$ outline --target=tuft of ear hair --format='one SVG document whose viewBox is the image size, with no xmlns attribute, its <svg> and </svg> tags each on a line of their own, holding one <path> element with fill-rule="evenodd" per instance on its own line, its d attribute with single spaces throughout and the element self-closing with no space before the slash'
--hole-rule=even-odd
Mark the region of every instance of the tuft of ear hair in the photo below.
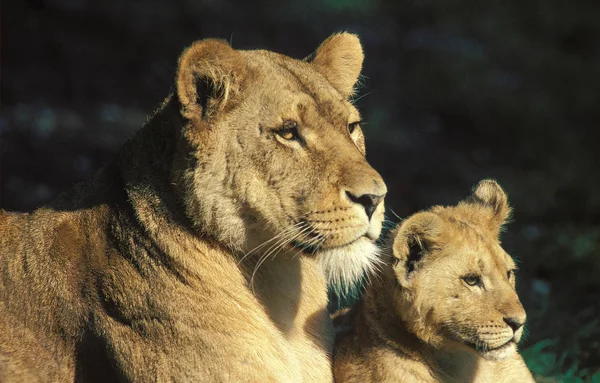
<svg viewBox="0 0 600 383">
<path fill-rule="evenodd" d="M 496 181 L 489 179 L 480 181 L 473 189 L 472 194 L 463 202 L 482 208 L 486 215 L 487 227 L 493 232 L 499 234 L 502 229 L 504 224 L 509 220 L 512 210 L 509 205 L 507 195 Z"/>
<path fill-rule="evenodd" d="M 210 118 L 216 111 L 220 109 L 230 100 L 232 96 L 239 92 L 239 87 L 246 73 L 246 65 L 244 57 L 228 45 L 226 41 L 215 39 L 198 40 L 185 50 L 179 58 L 176 80 L 177 95 L 181 105 L 181 113 L 184 118 L 197 121 Z"/>
<path fill-rule="evenodd" d="M 420 212 L 410 217 L 403 221 L 391 236 L 393 240 L 392 251 L 394 259 L 394 267 L 399 282 L 403 285 L 408 284 L 413 275 L 420 267 L 427 252 L 435 249 L 443 227 L 443 221 L 437 214 L 430 212 Z"/>
<path fill-rule="evenodd" d="M 318 48 L 314 54 L 310 56 L 313 59 L 309 59 L 319 72 L 324 75 L 331 84 L 346 98 L 350 98 L 354 92 L 354 87 L 358 80 L 361 71 L 364 58 L 363 50 L 359 39 L 357 35 L 345 32 L 333 34 L 325 40 Z"/>
</svg>

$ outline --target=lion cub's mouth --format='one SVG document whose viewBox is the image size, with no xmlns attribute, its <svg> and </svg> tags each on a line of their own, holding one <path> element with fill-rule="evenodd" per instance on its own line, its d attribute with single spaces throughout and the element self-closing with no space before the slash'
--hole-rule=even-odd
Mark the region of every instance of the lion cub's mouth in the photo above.
<svg viewBox="0 0 600 383">
<path fill-rule="evenodd" d="M 503 344 L 499 346 L 494 348 L 490 348 L 484 343 L 478 345 L 473 343 L 465 342 L 466 345 L 472 348 L 484 358 L 488 360 L 496 361 L 504 359 L 508 357 L 513 354 L 516 350 L 516 343 L 514 339 L 510 339 L 510 340 Z"/>
</svg>

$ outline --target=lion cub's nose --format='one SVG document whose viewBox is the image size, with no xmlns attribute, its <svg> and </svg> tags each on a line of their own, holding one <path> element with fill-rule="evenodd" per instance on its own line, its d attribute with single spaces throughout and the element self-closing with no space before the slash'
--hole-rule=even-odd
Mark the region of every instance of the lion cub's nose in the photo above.
<svg viewBox="0 0 600 383">
<path fill-rule="evenodd" d="M 365 194 L 357 196 L 347 190 L 346 192 L 347 195 L 352 202 L 359 204 L 363 206 L 366 212 L 368 219 L 370 220 L 375 210 L 384 197 L 384 195 Z"/>
<path fill-rule="evenodd" d="M 514 332 L 518 331 L 524 324 L 525 323 L 525 319 L 524 318 L 510 317 L 504 317 L 504 322 L 512 328 Z"/>
</svg>

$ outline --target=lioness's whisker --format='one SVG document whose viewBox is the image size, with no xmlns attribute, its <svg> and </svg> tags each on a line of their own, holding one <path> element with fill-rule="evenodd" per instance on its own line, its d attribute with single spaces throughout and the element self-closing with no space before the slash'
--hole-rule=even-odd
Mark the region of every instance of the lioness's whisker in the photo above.
<svg viewBox="0 0 600 383">
<path fill-rule="evenodd" d="M 300 226 L 301 226 L 302 222 L 298 222 L 270 239 L 258 245 L 251 250 L 242 257 L 238 263 L 238 265 L 246 258 L 261 248 L 272 242 L 285 236 L 289 234 L 295 230 Z"/>
<path fill-rule="evenodd" d="M 296 231 L 295 233 L 288 233 L 293 235 L 292 236 L 291 238 L 285 239 L 285 238 L 280 241 L 278 241 L 273 245 L 265 252 L 267 257 L 276 249 L 279 247 L 283 247 L 284 246 L 288 243 L 299 237 L 305 229 L 306 228 L 301 228 L 299 232 Z M 300 223 L 300 225 L 294 227 L 296 228 L 301 227 L 303 223 Z"/>
<path fill-rule="evenodd" d="M 301 249 L 300 249 L 295 253 L 293 257 L 299 256 L 298 255 L 302 252 L 303 252 L 312 247 L 314 248 L 312 253 L 310 255 L 314 255 L 318 247 L 317 245 L 319 245 L 327 239 L 315 230 L 312 226 L 308 226 L 309 229 L 310 227 L 310 232 L 305 233 L 306 236 L 310 235 L 317 232 L 317 236 L 312 238 L 308 238 L 304 243 Z"/>
<path fill-rule="evenodd" d="M 265 253 L 264 258 L 268 258 L 271 254 L 274 254 L 273 257 L 286 245 L 290 243 L 302 235 L 302 231 L 306 230 L 306 227 L 299 232 L 295 233 L 291 238 L 284 240 L 280 241 L 276 244 L 274 245 Z"/>
<path fill-rule="evenodd" d="M 270 255 L 274 253 L 273 257 L 277 255 L 282 248 L 303 234 L 303 232 L 310 228 L 310 226 L 302 228 L 299 232 L 294 233 L 290 233 L 289 230 L 286 230 L 286 235 L 292 234 L 290 238 L 281 238 L 266 251 L 264 255 L 262 255 L 254 268 L 250 281 L 251 286 L 254 293 L 254 286 L 253 281 L 256 274 L 261 265 L 268 259 Z M 292 228 L 296 229 L 304 224 L 304 222 L 300 222 L 297 224 L 292 226 Z"/>
<path fill-rule="evenodd" d="M 399 216 L 396 212 L 393 211 L 393 209 L 389 208 L 389 210 L 399 221 L 403 221 L 403 218 Z"/>
</svg>

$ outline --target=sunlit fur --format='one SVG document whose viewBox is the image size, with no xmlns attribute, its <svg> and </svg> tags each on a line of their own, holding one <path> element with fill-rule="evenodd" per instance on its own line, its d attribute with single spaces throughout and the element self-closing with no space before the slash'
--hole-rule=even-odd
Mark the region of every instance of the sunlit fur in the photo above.
<svg viewBox="0 0 600 383">
<path fill-rule="evenodd" d="M 384 195 L 387 190 L 381 178 L 365 160 L 364 137 L 359 126 L 350 134 L 348 124 L 361 120 L 358 111 L 347 99 L 352 93 L 362 62 L 362 53 L 359 42 L 352 34 L 335 35 L 320 47 L 311 62 L 298 61 L 268 51 L 236 51 L 220 42 L 206 42 L 190 48 L 181 58 L 178 91 L 183 113 L 191 119 L 182 132 L 186 148 L 178 152 L 176 160 L 183 163 L 182 170 L 173 174 L 173 183 L 180 192 L 187 213 L 195 227 L 249 260 L 263 254 L 255 249 L 268 241 L 277 245 L 270 255 L 298 254 L 317 257 L 330 281 L 335 287 L 352 284 L 371 268 L 376 259 L 375 247 L 370 245 L 380 234 L 384 207 L 381 202 L 370 221 L 362 206 L 350 200 L 346 193 Z M 208 120 L 199 118 L 205 112 L 197 109 L 195 81 L 203 76 L 212 77 L 219 85 L 216 89 L 229 99 L 215 101 Z M 297 122 L 301 141 L 283 139 L 276 133 L 288 121 Z M 211 60 L 193 60 L 193 57 L 217 56 L 220 61 L 213 65 Z M 221 104 L 229 105 L 229 112 L 219 114 Z"/>
<path fill-rule="evenodd" d="M 91 179 L 69 191 L 51 205 L 30 214 L 0 213 L 0 382 L 134 381 L 139 382 L 332 382 L 333 328 L 328 314 L 327 275 L 336 284 L 350 284 L 374 263 L 374 244 L 381 229 L 384 205 L 380 202 L 372 218 L 354 196 L 370 194 L 382 197 L 387 192 L 382 178 L 365 160 L 364 138 L 358 125 L 360 114 L 349 100 L 362 67 L 363 51 L 357 36 L 341 32 L 324 41 L 309 60 L 297 60 L 274 52 L 233 50 L 226 42 L 212 39 L 197 41 L 181 54 L 173 91 L 140 131 L 123 146 L 114 160 Z M 298 128 L 293 135 L 281 133 L 291 120 Z"/>
<path fill-rule="evenodd" d="M 511 213 L 505 194 L 495 181 L 485 180 L 476 187 L 472 195 L 456 206 L 446 207 L 438 206 L 407 218 L 391 233 L 385 254 L 386 262 L 380 278 L 374 278 L 358 306 L 346 315 L 355 316 L 353 329 L 338 341 L 334 362 L 335 380 L 347 382 L 534 382 L 517 350 L 523 327 L 513 330 L 504 319 L 512 318 L 524 324 L 525 312 L 515 291 L 514 262 L 500 245 L 498 237 L 501 228 Z"/>
</svg>

